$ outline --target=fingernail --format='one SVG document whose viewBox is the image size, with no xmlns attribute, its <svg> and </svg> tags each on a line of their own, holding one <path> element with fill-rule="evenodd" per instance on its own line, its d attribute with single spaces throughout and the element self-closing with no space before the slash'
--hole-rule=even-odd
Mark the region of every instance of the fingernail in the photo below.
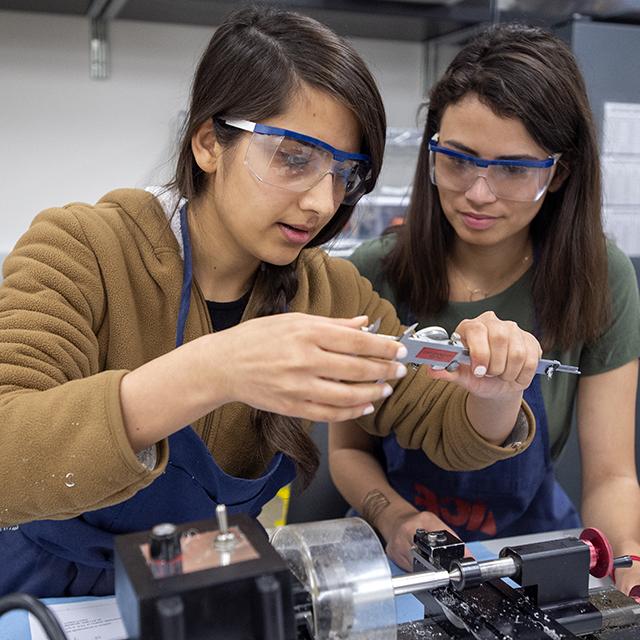
<svg viewBox="0 0 640 640">
<path fill-rule="evenodd" d="M 403 364 L 401 363 L 397 365 L 396 376 L 396 378 L 400 378 L 404 377 L 407 373 L 407 367 Z"/>
<path fill-rule="evenodd" d="M 473 372 L 476 377 L 482 377 L 486 374 L 487 370 L 488 369 L 484 366 L 479 365 L 475 368 Z"/>
<path fill-rule="evenodd" d="M 393 388 L 388 384 L 384 384 L 383 386 L 382 393 L 382 397 L 384 398 L 388 397 L 392 394 L 393 390 Z"/>
<path fill-rule="evenodd" d="M 407 349 L 404 345 L 400 345 L 400 346 L 397 352 L 396 357 L 398 359 L 402 359 L 406 357 L 407 357 L 408 353 Z"/>
<path fill-rule="evenodd" d="M 364 409 L 362 413 L 362 415 L 368 415 L 374 412 L 374 408 L 373 404 L 368 404 Z"/>
</svg>

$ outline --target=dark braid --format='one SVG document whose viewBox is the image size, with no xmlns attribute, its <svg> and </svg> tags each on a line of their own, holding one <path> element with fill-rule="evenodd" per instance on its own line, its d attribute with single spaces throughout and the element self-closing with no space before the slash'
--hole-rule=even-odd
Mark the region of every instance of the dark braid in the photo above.
<svg viewBox="0 0 640 640">
<path fill-rule="evenodd" d="M 259 437 L 259 455 L 265 461 L 269 461 L 276 451 L 281 451 L 294 461 L 303 487 L 307 487 L 319 466 L 319 452 L 317 446 L 305 431 L 299 419 L 254 409 L 251 415 Z M 295 263 L 283 266 L 263 263 L 255 282 L 257 301 L 256 316 L 266 316 L 286 312 L 298 289 L 298 282 Z"/>
</svg>

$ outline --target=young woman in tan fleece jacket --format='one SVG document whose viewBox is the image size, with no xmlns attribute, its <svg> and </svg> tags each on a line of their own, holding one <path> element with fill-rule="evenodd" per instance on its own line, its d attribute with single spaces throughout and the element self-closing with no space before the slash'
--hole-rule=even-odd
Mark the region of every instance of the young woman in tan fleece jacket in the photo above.
<svg viewBox="0 0 640 640">
<path fill-rule="evenodd" d="M 40 596 L 102 594 L 113 591 L 112 534 L 147 528 L 161 521 L 181 522 L 213 515 L 217 502 L 252 515 L 298 472 L 308 478 L 317 466 L 317 454 L 305 430 L 309 421 L 354 419 L 373 435 L 395 432 L 402 446 L 423 449 L 437 464 L 449 469 L 475 469 L 512 456 L 531 441 L 535 426 L 521 395 L 534 375 L 541 348 L 533 336 L 489 313 L 457 327 L 471 354 L 473 364 L 453 374 L 409 371 L 398 362 L 403 346 L 359 329 L 380 317 L 382 334 L 398 335 L 402 329 L 391 305 L 379 298 L 349 262 L 330 258 L 316 247 L 333 238 L 346 224 L 359 197 L 373 188 L 380 169 L 385 137 L 385 113 L 373 79 L 351 46 L 314 20 L 287 12 L 253 9 L 236 12 L 217 29 L 197 69 L 174 182 L 161 194 L 130 190 L 111 192 L 96 205 L 73 204 L 41 213 L 5 262 L 0 309 L 0 441 L 4 457 L 0 472 L 0 563 L 0 593 L 22 589 Z M 501 446 L 511 437 L 519 446 Z"/>
</svg>

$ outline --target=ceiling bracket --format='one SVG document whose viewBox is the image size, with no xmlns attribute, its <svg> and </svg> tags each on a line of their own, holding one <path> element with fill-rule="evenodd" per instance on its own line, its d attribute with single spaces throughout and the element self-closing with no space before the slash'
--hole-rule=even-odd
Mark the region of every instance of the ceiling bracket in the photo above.
<svg viewBox="0 0 640 640">
<path fill-rule="evenodd" d="M 110 74 L 109 24 L 112 19 L 116 18 L 128 0 L 92 0 L 87 10 L 87 15 L 90 20 L 90 79 L 102 80 L 107 79 Z"/>
<path fill-rule="evenodd" d="M 109 75 L 109 53 L 108 30 L 108 25 L 107 21 L 101 18 L 92 18 L 90 26 L 91 33 L 90 38 L 90 79 L 99 80 L 107 79 Z"/>
</svg>

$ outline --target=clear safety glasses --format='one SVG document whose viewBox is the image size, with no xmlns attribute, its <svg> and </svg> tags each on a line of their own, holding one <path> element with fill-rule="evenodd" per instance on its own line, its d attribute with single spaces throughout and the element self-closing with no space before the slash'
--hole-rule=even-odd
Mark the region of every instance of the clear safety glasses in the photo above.
<svg viewBox="0 0 640 640">
<path fill-rule="evenodd" d="M 540 199 L 550 184 L 553 174 L 553 169 L 562 154 L 553 154 L 543 160 L 484 159 L 456 151 L 438 145 L 438 134 L 435 134 L 429 142 L 430 179 L 434 185 L 454 191 L 467 192 L 480 177 L 484 178 L 491 192 L 498 198 L 519 202 L 534 202 Z"/>
<path fill-rule="evenodd" d="M 333 196 L 336 207 L 341 204 L 354 205 L 370 188 L 371 170 L 370 159 L 368 155 L 349 153 L 335 148 L 323 141 L 297 132 L 243 120 L 223 117 L 218 119 L 225 125 L 253 133 L 245 157 L 245 164 L 254 176 L 263 183 L 295 192 L 303 192 L 315 187 L 328 173 L 333 176 Z"/>
</svg>

